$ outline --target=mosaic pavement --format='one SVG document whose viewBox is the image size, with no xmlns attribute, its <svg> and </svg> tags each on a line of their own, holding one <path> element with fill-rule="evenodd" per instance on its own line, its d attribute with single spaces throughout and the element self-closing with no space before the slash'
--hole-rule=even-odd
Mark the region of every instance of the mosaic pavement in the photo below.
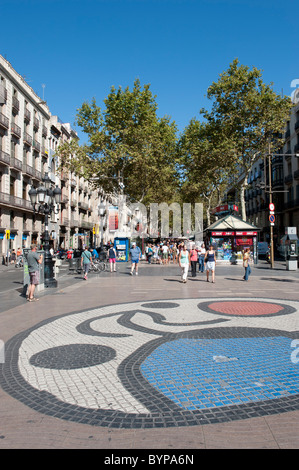
<svg viewBox="0 0 299 470">
<path fill-rule="evenodd" d="M 194 425 L 229 421 L 291 411 L 299 409 L 299 302 L 256 298 L 257 299 L 187 299 L 168 301 L 136 302 L 109 306 L 73 313 L 47 320 L 11 339 L 5 346 L 5 363 L 0 365 L 0 385 L 10 395 L 40 413 L 75 422 L 119 428 L 147 428 Z"/>
</svg>

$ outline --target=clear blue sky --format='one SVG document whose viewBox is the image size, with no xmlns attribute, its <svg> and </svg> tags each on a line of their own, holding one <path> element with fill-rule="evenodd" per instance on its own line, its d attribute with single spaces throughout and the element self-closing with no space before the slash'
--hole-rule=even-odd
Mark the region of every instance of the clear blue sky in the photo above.
<svg viewBox="0 0 299 470">
<path fill-rule="evenodd" d="M 289 0 L 83 0 L 1 0 L 0 52 L 25 79 L 39 96 L 43 96 L 42 84 L 45 84 L 44 95 L 51 112 L 59 116 L 62 121 L 74 124 L 76 111 L 85 100 L 89 101 L 95 96 L 98 105 L 102 107 L 112 85 L 132 88 L 135 79 L 139 78 L 142 85 L 149 84 L 157 102 L 159 116 L 169 115 L 177 124 L 179 131 L 183 131 L 192 117 L 200 118 L 199 109 L 210 105 L 205 96 L 208 87 L 230 64 L 236 56 L 242 64 L 263 69 L 263 78 L 266 83 L 273 82 L 276 92 L 292 95 L 291 80 L 299 79 L 298 42 L 299 1 Z"/>
</svg>

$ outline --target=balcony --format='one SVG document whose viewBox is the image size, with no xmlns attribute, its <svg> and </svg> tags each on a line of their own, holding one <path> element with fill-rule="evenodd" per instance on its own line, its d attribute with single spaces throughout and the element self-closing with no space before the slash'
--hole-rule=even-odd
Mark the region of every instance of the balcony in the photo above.
<svg viewBox="0 0 299 470">
<path fill-rule="evenodd" d="M 284 181 L 286 185 L 287 184 L 292 184 L 293 180 L 293 176 L 294 175 L 290 174 L 286 176 Z"/>
<path fill-rule="evenodd" d="M 93 225 L 92 222 L 84 221 L 86 220 L 81 220 L 80 222 L 80 226 L 81 228 L 92 229 Z"/>
<path fill-rule="evenodd" d="M 67 174 L 66 174 L 63 172 L 62 172 L 60 177 L 61 181 L 66 182 L 68 181 L 68 177 Z"/>
<path fill-rule="evenodd" d="M 10 155 L 5 152 L 1 150 L 0 151 L 0 163 L 4 163 L 6 165 L 10 166 Z"/>
<path fill-rule="evenodd" d="M 22 137 L 21 136 L 21 129 L 17 124 L 13 123 L 11 123 L 11 133 L 17 137 L 18 138 Z"/>
<path fill-rule="evenodd" d="M 79 222 L 78 219 L 72 218 L 71 217 L 70 223 L 70 227 L 73 228 L 77 228 L 79 226 Z"/>
<path fill-rule="evenodd" d="M 40 125 L 38 118 L 34 117 L 34 129 L 37 130 L 39 129 L 39 125 Z"/>
<path fill-rule="evenodd" d="M 24 121 L 28 123 L 30 122 L 31 118 L 31 112 L 27 109 L 25 107 L 24 114 Z"/>
<path fill-rule="evenodd" d="M 41 155 L 45 157 L 48 157 L 48 151 L 44 145 L 42 145 L 41 150 Z"/>
<path fill-rule="evenodd" d="M 39 142 L 37 142 L 34 138 L 33 140 L 33 144 L 32 142 L 33 147 L 36 151 L 40 152 L 41 146 Z"/>
<path fill-rule="evenodd" d="M 87 203 L 83 202 L 79 202 L 78 205 L 79 209 L 87 211 L 89 207 Z"/>
<path fill-rule="evenodd" d="M 12 108 L 15 114 L 17 114 L 19 112 L 20 104 L 18 99 L 14 96 L 12 98 Z"/>
<path fill-rule="evenodd" d="M 10 160 L 10 166 L 13 168 L 19 170 L 17 171 L 22 171 L 22 162 L 19 160 L 13 157 L 11 157 Z"/>
<path fill-rule="evenodd" d="M 6 193 L 0 192 L 0 203 L 19 208 L 26 210 L 33 211 L 33 208 L 30 201 Z"/>
<path fill-rule="evenodd" d="M 0 85 L 1 97 L 4 98 L 4 103 L 1 104 L 6 104 L 7 100 L 7 90 L 2 83 Z"/>
<path fill-rule="evenodd" d="M 23 142 L 26 144 L 30 146 L 32 145 L 32 138 L 28 133 L 24 132 L 23 138 Z"/>
<path fill-rule="evenodd" d="M 28 175 L 32 177 L 33 175 L 34 177 L 34 169 L 29 165 L 25 163 L 23 163 L 22 166 L 22 171 L 23 173 Z"/>
<path fill-rule="evenodd" d="M 62 217 L 61 222 L 61 224 L 59 225 L 65 226 L 69 226 L 69 223 L 70 221 L 68 217 Z"/>
<path fill-rule="evenodd" d="M 33 178 L 38 180 L 41 181 L 42 179 L 42 175 L 41 171 L 38 170 L 33 168 Z"/>
<path fill-rule="evenodd" d="M 279 178 L 274 180 L 273 181 L 272 186 L 277 189 L 278 187 L 282 187 L 284 186 L 284 182 L 283 178 Z"/>
<path fill-rule="evenodd" d="M 9 120 L 4 114 L 0 113 L 0 127 L 4 128 L 5 130 L 9 129 Z"/>
<path fill-rule="evenodd" d="M 76 207 L 77 203 L 77 201 L 74 197 L 73 199 L 72 197 L 70 205 L 73 207 Z"/>
<path fill-rule="evenodd" d="M 299 169 L 297 169 L 294 173 L 294 179 L 297 180 L 299 179 Z"/>
<path fill-rule="evenodd" d="M 69 200 L 69 198 L 67 194 L 62 193 L 61 199 L 61 203 L 66 204 Z"/>
</svg>

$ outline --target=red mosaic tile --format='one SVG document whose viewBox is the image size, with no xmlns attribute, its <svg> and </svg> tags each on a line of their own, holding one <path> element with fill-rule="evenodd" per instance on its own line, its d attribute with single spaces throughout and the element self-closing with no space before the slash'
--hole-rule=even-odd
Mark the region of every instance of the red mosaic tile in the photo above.
<svg viewBox="0 0 299 470">
<path fill-rule="evenodd" d="M 209 309 L 213 310 L 220 313 L 239 316 L 256 316 L 274 314 L 281 311 L 285 308 L 278 304 L 269 303 L 254 301 L 228 301 L 224 302 L 214 302 L 208 305 Z"/>
</svg>

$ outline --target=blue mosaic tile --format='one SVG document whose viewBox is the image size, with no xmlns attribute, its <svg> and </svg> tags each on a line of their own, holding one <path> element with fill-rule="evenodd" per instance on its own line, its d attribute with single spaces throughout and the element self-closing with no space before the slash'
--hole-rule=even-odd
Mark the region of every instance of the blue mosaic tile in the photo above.
<svg viewBox="0 0 299 470">
<path fill-rule="evenodd" d="M 151 385 L 184 409 L 200 409 L 267 400 L 299 393 L 299 368 L 290 361 L 291 349 L 291 338 L 281 337 L 205 339 L 180 339 L 169 343 L 165 343 L 155 350 L 141 365 L 141 372 Z"/>
</svg>

